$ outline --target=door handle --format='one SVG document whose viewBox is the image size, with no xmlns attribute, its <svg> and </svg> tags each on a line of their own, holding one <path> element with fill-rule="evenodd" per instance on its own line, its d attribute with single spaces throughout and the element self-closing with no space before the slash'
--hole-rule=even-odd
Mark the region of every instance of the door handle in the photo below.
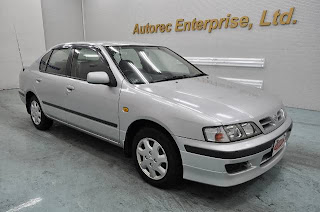
<svg viewBox="0 0 320 212">
<path fill-rule="evenodd" d="M 73 86 L 69 85 L 66 87 L 68 92 L 70 92 L 74 90 L 75 88 Z"/>
<path fill-rule="evenodd" d="M 37 78 L 36 81 L 36 83 L 40 83 L 42 80 L 43 79 Z"/>
</svg>

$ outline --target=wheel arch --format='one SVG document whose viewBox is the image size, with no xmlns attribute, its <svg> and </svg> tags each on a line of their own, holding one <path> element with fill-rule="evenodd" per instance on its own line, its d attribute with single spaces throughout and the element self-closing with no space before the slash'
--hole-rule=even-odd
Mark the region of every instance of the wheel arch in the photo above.
<svg viewBox="0 0 320 212">
<path fill-rule="evenodd" d="M 179 154 L 180 154 L 179 149 L 176 142 L 174 138 L 168 129 L 164 126 L 152 120 L 146 119 L 139 119 L 137 120 L 136 120 L 130 124 L 126 132 L 125 140 L 124 145 L 124 151 L 126 155 L 127 156 L 131 157 L 132 153 L 132 149 L 133 139 L 136 133 L 141 129 L 145 127 L 151 127 L 159 130 L 164 133 L 170 138 L 171 138 L 172 142 L 174 142 L 175 147 Z"/>
</svg>

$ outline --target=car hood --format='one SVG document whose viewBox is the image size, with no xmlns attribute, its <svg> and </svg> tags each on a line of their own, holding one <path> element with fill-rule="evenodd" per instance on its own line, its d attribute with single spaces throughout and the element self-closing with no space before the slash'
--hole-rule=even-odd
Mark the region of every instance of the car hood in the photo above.
<svg viewBox="0 0 320 212">
<path fill-rule="evenodd" d="M 207 77 L 199 77 L 195 78 L 192 78 L 139 85 L 139 89 L 149 92 L 167 99 L 174 103 L 211 117 L 222 124 L 237 123 L 237 122 L 248 121 L 258 118 L 262 118 L 268 114 L 272 113 L 277 110 L 282 106 L 282 102 L 277 98 L 266 93 L 259 89 L 234 83 L 215 77 L 210 79 Z"/>
</svg>

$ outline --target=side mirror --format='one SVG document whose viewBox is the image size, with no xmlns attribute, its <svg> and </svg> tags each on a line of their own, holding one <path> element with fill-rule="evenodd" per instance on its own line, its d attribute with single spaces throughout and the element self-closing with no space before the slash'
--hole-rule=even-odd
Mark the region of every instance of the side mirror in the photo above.
<svg viewBox="0 0 320 212">
<path fill-rule="evenodd" d="M 107 73 L 105 72 L 91 72 L 87 74 L 87 82 L 91 84 L 108 84 L 110 83 L 110 79 Z"/>
</svg>

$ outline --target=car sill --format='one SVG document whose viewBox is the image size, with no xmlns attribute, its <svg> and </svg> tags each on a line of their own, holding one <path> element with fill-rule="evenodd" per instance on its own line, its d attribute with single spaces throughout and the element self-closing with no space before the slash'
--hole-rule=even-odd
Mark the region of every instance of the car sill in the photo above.
<svg viewBox="0 0 320 212">
<path fill-rule="evenodd" d="M 64 121 L 62 121 L 58 119 L 48 115 L 45 115 L 49 118 L 60 123 L 75 129 L 83 132 L 90 135 L 105 141 L 115 145 L 123 148 L 123 146 L 119 143 L 121 142 L 117 142 L 113 140 L 100 135 L 94 133 L 84 129 L 71 124 Z"/>
</svg>

